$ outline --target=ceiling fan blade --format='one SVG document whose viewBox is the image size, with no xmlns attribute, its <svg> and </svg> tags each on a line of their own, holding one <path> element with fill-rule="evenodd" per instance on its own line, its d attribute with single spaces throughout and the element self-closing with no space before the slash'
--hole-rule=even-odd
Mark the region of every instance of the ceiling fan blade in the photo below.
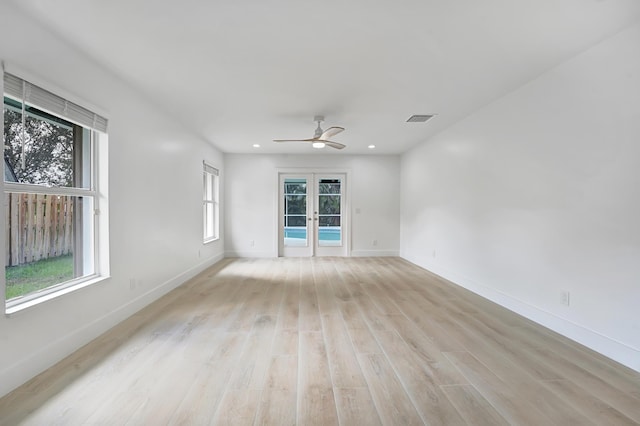
<svg viewBox="0 0 640 426">
<path fill-rule="evenodd" d="M 343 127 L 330 127 L 322 133 L 322 135 L 318 138 L 321 139 L 327 139 L 345 130 Z"/>
<path fill-rule="evenodd" d="M 323 142 L 326 145 L 336 149 L 342 149 L 346 147 L 346 145 L 339 143 L 331 141 L 323 140 L 319 140 L 319 142 Z"/>
<path fill-rule="evenodd" d="M 317 140 L 314 138 L 310 139 L 299 139 L 287 140 L 283 139 L 273 140 L 275 142 L 313 142 Z"/>
</svg>

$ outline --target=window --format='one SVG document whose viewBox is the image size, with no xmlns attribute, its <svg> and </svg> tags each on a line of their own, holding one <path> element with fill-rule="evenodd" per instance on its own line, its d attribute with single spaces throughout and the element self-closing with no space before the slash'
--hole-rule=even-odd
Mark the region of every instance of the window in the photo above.
<svg viewBox="0 0 640 426">
<path fill-rule="evenodd" d="M 219 239 L 219 171 L 208 164 L 203 162 L 203 211 L 204 239 L 204 243 Z"/>
<path fill-rule="evenodd" d="M 96 169 L 98 131 L 106 132 L 107 121 L 94 113 L 10 74 L 4 73 L 4 111 L 3 133 L 5 216 L 5 293 L 7 312 L 26 302 L 35 301 L 89 280 L 98 276 L 97 238 L 98 186 Z"/>
</svg>

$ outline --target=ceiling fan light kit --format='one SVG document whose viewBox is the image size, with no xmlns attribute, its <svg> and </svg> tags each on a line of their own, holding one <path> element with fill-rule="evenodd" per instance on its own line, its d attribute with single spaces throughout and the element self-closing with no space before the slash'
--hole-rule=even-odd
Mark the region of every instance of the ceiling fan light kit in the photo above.
<svg viewBox="0 0 640 426">
<path fill-rule="evenodd" d="M 314 119 L 318 124 L 313 138 L 303 139 L 277 139 L 273 141 L 278 143 L 285 142 L 302 142 L 311 143 L 313 148 L 321 149 L 327 146 L 337 149 L 342 149 L 346 147 L 344 144 L 328 140 L 329 138 L 345 130 L 344 128 L 335 126 L 323 131 L 321 124 L 324 120 L 324 116 L 319 115 L 314 117 Z"/>
</svg>

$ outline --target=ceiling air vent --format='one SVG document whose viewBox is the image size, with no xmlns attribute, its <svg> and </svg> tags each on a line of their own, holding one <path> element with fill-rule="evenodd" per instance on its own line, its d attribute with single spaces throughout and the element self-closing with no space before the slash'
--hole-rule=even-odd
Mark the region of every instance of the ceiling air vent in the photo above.
<svg viewBox="0 0 640 426">
<path fill-rule="evenodd" d="M 407 119 L 407 122 L 425 122 L 434 117 L 435 115 L 436 114 L 432 114 L 428 115 L 413 115 Z"/>
</svg>

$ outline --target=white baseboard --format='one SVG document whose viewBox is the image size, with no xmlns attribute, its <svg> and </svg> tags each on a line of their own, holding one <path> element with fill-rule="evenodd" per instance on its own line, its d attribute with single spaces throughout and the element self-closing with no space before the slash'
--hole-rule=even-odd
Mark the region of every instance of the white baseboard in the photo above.
<svg viewBox="0 0 640 426">
<path fill-rule="evenodd" d="M 225 251 L 225 258 L 272 258 L 277 257 L 274 253 L 261 251 Z M 391 250 L 352 250 L 350 254 L 353 257 L 398 257 L 400 252 Z"/>
<path fill-rule="evenodd" d="M 101 317 L 76 329 L 41 348 L 36 352 L 22 358 L 17 362 L 0 371 L 0 398 L 52 366 L 148 305 L 224 258 L 223 254 L 219 254 L 202 262 L 172 278 Z"/>
<path fill-rule="evenodd" d="M 532 305 L 478 282 L 463 276 L 440 265 L 421 262 L 403 255 L 404 259 L 433 273 L 442 277 L 456 285 L 471 291 L 545 327 L 581 344 L 636 371 L 640 372 L 640 351 L 623 343 L 619 342 L 581 325 L 567 320 L 549 312 Z"/>
<path fill-rule="evenodd" d="M 400 253 L 396 250 L 351 250 L 351 257 L 398 257 Z"/>
<path fill-rule="evenodd" d="M 224 255 L 225 258 L 273 258 L 278 256 L 272 252 L 258 251 L 250 251 L 226 251 Z"/>
</svg>

